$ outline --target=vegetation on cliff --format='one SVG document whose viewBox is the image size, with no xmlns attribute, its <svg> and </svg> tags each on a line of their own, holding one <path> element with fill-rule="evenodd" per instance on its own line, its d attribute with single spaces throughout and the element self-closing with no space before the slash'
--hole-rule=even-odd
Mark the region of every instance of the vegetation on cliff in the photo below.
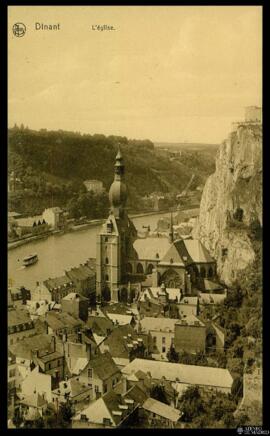
<svg viewBox="0 0 270 436">
<path fill-rule="evenodd" d="M 214 169 L 214 159 L 209 159 L 209 155 L 195 151 L 186 152 L 183 156 L 183 162 L 179 159 L 175 162 L 170 161 L 169 157 L 160 152 L 150 140 L 135 140 L 124 137 L 82 134 L 73 132 L 40 130 L 36 131 L 23 127 L 16 126 L 8 130 L 8 171 L 10 176 L 13 171 L 18 180 L 16 191 L 9 193 L 9 207 L 25 214 L 38 214 L 46 207 L 50 207 L 55 205 L 64 206 L 73 198 L 77 198 L 85 192 L 83 181 L 89 179 L 97 179 L 102 181 L 107 192 L 113 179 L 115 157 L 119 143 L 120 144 L 126 167 L 126 180 L 129 191 L 128 207 L 138 211 L 143 209 L 142 197 L 153 192 L 178 193 L 185 187 L 193 172 L 196 177 L 196 184 L 203 184 L 206 178 Z"/>
</svg>

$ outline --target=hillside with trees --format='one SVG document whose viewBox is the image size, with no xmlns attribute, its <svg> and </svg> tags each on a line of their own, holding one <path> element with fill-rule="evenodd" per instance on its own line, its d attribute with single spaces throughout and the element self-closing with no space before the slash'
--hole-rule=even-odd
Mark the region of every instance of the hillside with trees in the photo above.
<svg viewBox="0 0 270 436">
<path fill-rule="evenodd" d="M 196 151 L 185 152 L 183 160 L 171 161 L 168 156 L 156 149 L 150 140 L 138 140 L 114 136 L 105 136 L 100 134 L 90 135 L 63 131 L 31 130 L 23 126 L 19 127 L 15 126 L 8 131 L 8 175 L 15 174 L 16 182 L 15 192 L 9 192 L 9 209 L 17 211 L 26 215 L 39 213 L 46 207 L 57 205 L 64 207 L 70 202 L 74 209 L 75 199 L 87 193 L 82 181 L 89 179 L 97 179 L 102 181 L 107 192 L 113 179 L 113 168 L 119 143 L 125 161 L 126 171 L 126 180 L 129 192 L 128 208 L 137 211 L 143 210 L 142 197 L 153 192 L 173 193 L 177 194 L 184 188 L 193 172 L 195 176 L 193 188 L 204 183 L 208 175 L 214 171 L 214 157 L 209 162 L 209 155 Z M 98 211 L 95 216 L 101 215 Z"/>
</svg>

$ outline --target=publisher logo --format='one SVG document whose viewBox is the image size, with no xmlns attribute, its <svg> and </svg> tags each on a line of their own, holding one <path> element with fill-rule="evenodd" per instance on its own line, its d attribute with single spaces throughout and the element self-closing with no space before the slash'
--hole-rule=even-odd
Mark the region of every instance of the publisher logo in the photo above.
<svg viewBox="0 0 270 436">
<path fill-rule="evenodd" d="M 26 31 L 26 26 L 22 23 L 15 23 L 12 28 L 14 36 L 19 37 L 21 37 L 25 35 Z"/>
</svg>

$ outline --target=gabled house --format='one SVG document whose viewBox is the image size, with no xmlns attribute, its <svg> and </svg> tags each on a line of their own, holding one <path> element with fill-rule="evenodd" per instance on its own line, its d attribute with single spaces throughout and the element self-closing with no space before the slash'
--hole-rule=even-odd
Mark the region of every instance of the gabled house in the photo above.
<svg viewBox="0 0 270 436">
<path fill-rule="evenodd" d="M 138 387 L 134 386 L 129 390 L 122 394 L 114 391 L 109 392 L 89 405 L 89 406 L 73 417 L 72 422 L 72 428 L 107 428 L 128 427 L 128 421 L 130 418 L 138 413 L 138 409 L 146 399 L 145 393 Z"/>
<path fill-rule="evenodd" d="M 113 358 L 117 358 L 126 359 L 126 363 L 136 357 L 144 357 L 148 355 L 148 335 L 140 334 L 135 331 L 130 325 L 123 325 L 114 328 L 110 335 L 99 345 L 101 352 L 109 352 Z"/>
<path fill-rule="evenodd" d="M 105 353 L 89 361 L 76 378 L 76 380 L 90 387 L 93 391 L 93 397 L 97 398 L 112 390 L 114 386 L 118 383 L 121 377 L 121 373 L 110 354 L 109 353 Z"/>
<path fill-rule="evenodd" d="M 70 379 L 61 381 L 58 388 L 52 391 L 52 401 L 56 409 L 57 410 L 61 404 L 66 403 L 68 400 L 73 408 L 73 409 L 78 410 L 82 409 L 88 405 L 90 401 L 93 397 L 92 392 L 92 388 L 85 384 L 80 383 L 80 382 L 73 378 Z"/>
</svg>

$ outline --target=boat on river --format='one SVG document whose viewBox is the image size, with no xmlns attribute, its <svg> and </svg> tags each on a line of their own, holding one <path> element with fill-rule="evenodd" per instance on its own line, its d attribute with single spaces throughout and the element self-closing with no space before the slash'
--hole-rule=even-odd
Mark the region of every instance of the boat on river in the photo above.
<svg viewBox="0 0 270 436">
<path fill-rule="evenodd" d="M 38 260 L 38 255 L 36 254 L 31 254 L 23 258 L 23 265 L 25 266 L 29 266 L 35 264 Z"/>
</svg>

